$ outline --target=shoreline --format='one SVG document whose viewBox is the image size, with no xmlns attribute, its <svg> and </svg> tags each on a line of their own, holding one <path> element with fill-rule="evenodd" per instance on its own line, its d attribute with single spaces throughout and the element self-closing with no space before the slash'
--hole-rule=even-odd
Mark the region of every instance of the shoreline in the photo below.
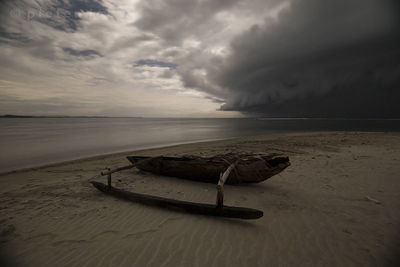
<svg viewBox="0 0 400 267">
<path fill-rule="evenodd" d="M 45 163 L 35 166 L 30 166 L 19 169 L 12 170 L 6 171 L 0 171 L 0 176 L 9 174 L 22 172 L 35 170 L 39 170 L 44 168 L 53 167 L 66 164 L 72 164 L 78 162 L 98 159 L 106 157 L 113 156 L 124 155 L 128 153 L 133 153 L 140 152 L 157 149 L 172 147 L 183 145 L 194 144 L 206 142 L 210 142 L 226 140 L 238 138 L 241 137 L 228 137 L 230 138 L 207 139 L 196 141 L 181 142 L 173 143 L 168 144 L 159 146 L 151 146 L 142 148 L 135 150 L 130 150 L 122 151 L 86 156 L 74 159 L 68 160 L 64 160 L 51 163 Z"/>
<path fill-rule="evenodd" d="M 193 143 L 136 151 L 136 155 L 196 155 L 205 157 L 225 153 L 241 153 L 273 152 L 287 154 L 292 164 L 281 173 L 261 183 L 236 186 L 228 185 L 224 187 L 224 201 L 226 205 L 252 208 L 264 211 L 264 216 L 260 219 L 249 221 L 216 218 L 145 206 L 107 196 L 93 187 L 88 181 L 96 177 L 104 167 L 120 167 L 128 163 L 125 157 L 129 152 L 93 157 L 70 162 L 2 175 L 0 181 L 0 242 L 2 246 L 0 253 L 12 264 L 19 266 L 158 266 L 162 263 L 166 266 L 308 266 L 312 265 L 331 266 L 386 266 L 396 263 L 396 257 L 400 251 L 399 237 L 400 217 L 400 181 L 397 176 L 400 171 L 400 133 L 366 132 L 301 132 L 265 134 L 214 141 Z M 145 173 L 134 168 L 113 174 L 113 186 L 132 192 L 200 203 L 215 203 L 216 192 L 215 185 Z M 104 182 L 106 177 L 95 179 Z"/>
<path fill-rule="evenodd" d="M 201 121 L 186 119 L 145 119 L 141 120 L 120 118 L 107 120 L 103 119 L 78 119 L 59 121 L 55 119 L 50 123 L 41 120 L 35 121 L 29 119 L 25 122 L 11 119 L 11 121 L 2 123 L 1 142 L 3 153 L 0 157 L 0 175 L 16 171 L 25 170 L 76 160 L 105 155 L 167 146 L 212 140 L 220 140 L 228 138 L 238 138 L 247 136 L 281 132 L 280 133 L 334 131 L 385 132 L 389 131 L 400 132 L 400 120 L 366 120 L 354 119 L 350 120 L 334 119 L 254 118 L 243 118 L 239 120 L 217 119 L 198 119 Z"/>
<path fill-rule="evenodd" d="M 260 136 L 281 134 L 288 135 L 295 134 L 326 133 L 399 133 L 395 131 L 346 131 L 341 131 L 273 131 L 252 135 L 237 136 L 224 138 L 207 139 L 172 143 L 161 145 L 150 146 L 132 150 L 127 150 L 108 153 L 108 152 L 92 155 L 80 157 L 74 159 L 51 162 L 16 169 L 1 171 L 0 169 L 0 176 L 16 173 L 30 171 L 39 170 L 44 168 L 55 167 L 66 164 L 71 164 L 79 162 L 101 159 L 105 157 L 117 156 L 121 155 L 125 155 L 129 153 L 141 153 L 147 151 L 173 147 L 184 145 L 203 143 L 216 142 L 226 140 L 231 140 L 243 138 L 248 138 Z"/>
</svg>

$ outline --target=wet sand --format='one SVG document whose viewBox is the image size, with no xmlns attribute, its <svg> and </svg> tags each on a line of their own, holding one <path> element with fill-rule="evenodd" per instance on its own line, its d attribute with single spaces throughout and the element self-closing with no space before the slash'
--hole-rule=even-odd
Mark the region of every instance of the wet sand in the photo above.
<svg viewBox="0 0 400 267">
<path fill-rule="evenodd" d="M 395 256 L 400 250 L 400 133 L 321 132 L 301 133 L 270 134 L 219 141 L 182 145 L 136 152 L 135 155 L 186 155 L 191 154 L 205 156 L 231 152 L 277 152 L 289 155 L 292 165 L 283 172 L 262 183 L 238 186 L 225 185 L 225 204 L 264 210 L 264 216 L 260 219 L 247 221 L 194 215 L 150 207 L 117 199 L 104 195 L 90 185 L 89 179 L 105 181 L 105 177 L 94 177 L 105 167 L 119 167 L 129 163 L 124 157 L 133 153 L 119 154 L 99 157 L 7 174 L 0 176 L 0 237 L 3 259 L 16 266 L 260 266 L 387 266 L 396 264 Z M 136 192 L 183 200 L 214 204 L 216 195 L 215 185 L 159 176 L 130 169 L 113 175 L 114 186 Z"/>
</svg>

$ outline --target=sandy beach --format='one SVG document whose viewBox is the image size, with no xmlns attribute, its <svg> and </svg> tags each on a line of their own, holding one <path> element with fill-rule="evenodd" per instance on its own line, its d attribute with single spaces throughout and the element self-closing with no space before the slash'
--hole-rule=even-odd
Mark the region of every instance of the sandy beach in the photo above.
<svg viewBox="0 0 400 267">
<path fill-rule="evenodd" d="M 6 174 L 0 176 L 0 238 L 3 263 L 12 266 L 239 266 L 391 266 L 396 264 L 396 256 L 400 251 L 400 133 L 332 132 L 269 134 L 218 141 L 182 145 L 136 152 L 135 155 L 194 155 L 207 156 L 230 152 L 275 152 L 288 154 L 292 165 L 281 173 L 260 184 L 235 186 L 225 185 L 225 204 L 247 207 L 263 210 L 264 216 L 257 220 L 244 220 L 226 219 L 188 214 L 151 207 L 116 199 L 101 193 L 91 186 L 89 180 L 105 181 L 105 177 L 95 177 L 105 167 L 113 168 L 129 164 L 125 157 L 134 153 L 126 153 L 98 157 Z M 131 191 L 202 203 L 215 203 L 215 185 L 159 176 L 131 169 L 113 175 L 113 186 Z"/>
</svg>

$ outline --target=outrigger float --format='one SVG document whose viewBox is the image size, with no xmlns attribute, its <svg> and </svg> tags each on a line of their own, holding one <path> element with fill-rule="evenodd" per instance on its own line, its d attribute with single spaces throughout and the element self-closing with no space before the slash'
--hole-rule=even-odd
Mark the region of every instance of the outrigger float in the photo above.
<svg viewBox="0 0 400 267">
<path fill-rule="evenodd" d="M 281 172 L 290 165 L 289 158 L 282 154 L 252 155 L 247 154 L 239 155 L 227 154 L 207 158 L 195 156 L 177 157 L 166 157 L 162 156 L 156 157 L 128 156 L 127 158 L 133 164 L 112 170 L 111 169 L 101 172 L 101 176 L 107 176 L 108 180 L 107 185 L 101 182 L 91 181 L 92 185 L 104 193 L 120 198 L 144 204 L 197 214 L 232 218 L 249 219 L 257 219 L 263 216 L 263 212 L 259 210 L 250 208 L 226 206 L 223 203 L 223 184 L 257 183 L 261 182 Z M 217 184 L 217 197 L 215 205 L 210 204 L 190 202 L 137 193 L 127 191 L 113 187 L 111 181 L 111 174 L 117 172 L 132 168 L 133 167 L 156 174 L 175 177 L 192 180 Z"/>
</svg>

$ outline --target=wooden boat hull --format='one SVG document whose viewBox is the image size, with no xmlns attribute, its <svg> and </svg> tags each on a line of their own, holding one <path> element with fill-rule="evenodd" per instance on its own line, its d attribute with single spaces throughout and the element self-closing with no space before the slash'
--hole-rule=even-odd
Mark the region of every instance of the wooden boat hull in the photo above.
<svg viewBox="0 0 400 267">
<path fill-rule="evenodd" d="M 189 157 L 167 157 L 163 156 L 155 157 L 131 156 L 126 157 L 139 169 L 161 175 L 169 176 L 192 180 L 217 184 L 221 175 L 230 164 L 235 163 L 235 169 L 230 174 L 226 182 L 227 184 L 250 183 L 256 183 L 261 182 L 281 172 L 290 165 L 289 159 L 287 156 L 279 154 L 260 155 L 248 155 L 236 156 L 228 154 L 229 155 L 221 155 L 207 158 L 191 156 Z"/>
<path fill-rule="evenodd" d="M 115 197 L 147 205 L 155 206 L 169 209 L 184 212 L 213 216 L 244 219 L 257 219 L 263 216 L 263 212 L 259 210 L 249 208 L 225 206 L 219 208 L 215 205 L 209 204 L 190 202 L 177 200 L 155 196 L 142 194 L 131 192 L 108 186 L 100 182 L 92 181 L 92 185 L 102 192 Z"/>
</svg>

